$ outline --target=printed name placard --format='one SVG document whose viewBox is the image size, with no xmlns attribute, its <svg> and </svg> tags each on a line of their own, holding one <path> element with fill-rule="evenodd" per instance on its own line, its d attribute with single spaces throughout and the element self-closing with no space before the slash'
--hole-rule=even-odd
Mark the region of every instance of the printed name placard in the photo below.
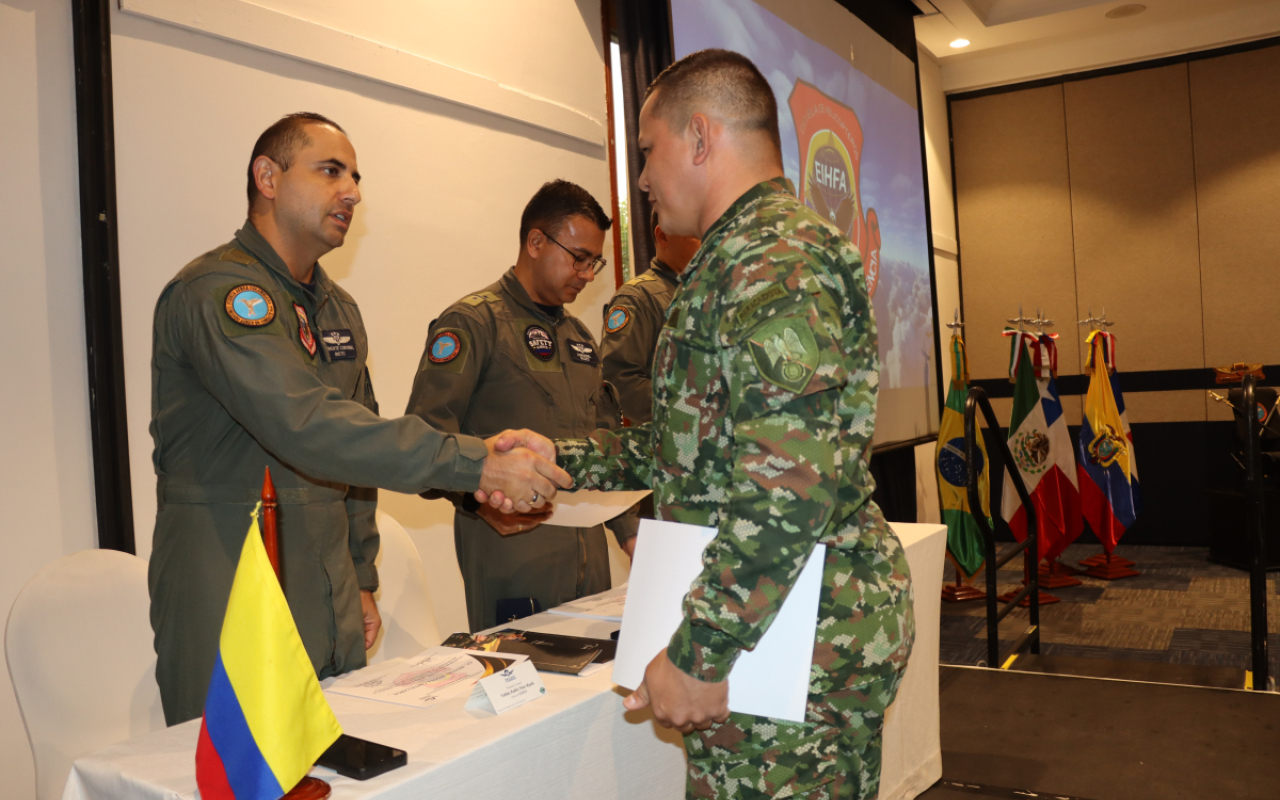
<svg viewBox="0 0 1280 800">
<path fill-rule="evenodd" d="M 500 671 L 477 682 L 465 707 L 491 711 L 496 714 L 500 714 L 545 696 L 546 689 L 534 665 L 528 661 L 523 661 Z"/>
</svg>

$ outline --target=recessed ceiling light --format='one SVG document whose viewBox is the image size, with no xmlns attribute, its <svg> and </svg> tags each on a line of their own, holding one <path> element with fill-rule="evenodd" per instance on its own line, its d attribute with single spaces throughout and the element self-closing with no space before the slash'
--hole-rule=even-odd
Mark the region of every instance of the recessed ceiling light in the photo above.
<svg viewBox="0 0 1280 800">
<path fill-rule="evenodd" d="M 1111 9 L 1105 13 L 1105 17 L 1112 19 L 1117 19 L 1134 16 L 1145 11 L 1147 7 L 1143 4 L 1137 3 L 1132 3 L 1119 6 Z"/>
<path fill-rule="evenodd" d="M 958 38 L 950 43 L 950 47 L 958 49 L 959 48 L 967 47 L 970 43 L 970 41 L 966 39 L 962 38 Z"/>
</svg>

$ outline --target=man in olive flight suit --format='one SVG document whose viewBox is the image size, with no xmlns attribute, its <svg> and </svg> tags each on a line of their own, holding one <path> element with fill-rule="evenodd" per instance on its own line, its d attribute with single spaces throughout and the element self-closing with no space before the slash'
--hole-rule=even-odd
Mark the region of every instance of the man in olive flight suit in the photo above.
<svg viewBox="0 0 1280 800">
<path fill-rule="evenodd" d="M 438 429 L 481 436 L 511 423 L 551 437 L 581 436 L 597 428 L 616 428 L 621 416 L 612 389 L 604 386 L 599 355 L 591 331 L 565 308 L 606 264 L 600 253 L 611 221 L 589 192 L 564 180 L 546 183 L 527 204 L 522 215 L 518 261 L 498 282 L 453 304 L 431 326 L 406 413 L 416 414 Z M 574 528 L 541 524 L 547 514 L 506 515 L 467 496 L 455 497 L 455 541 L 466 594 L 469 625 L 473 632 L 507 621 L 496 617 L 500 602 L 534 598 L 544 609 L 610 588 L 608 549 L 603 527 Z M 621 545 L 633 536 L 639 520 L 632 514 L 609 523 Z"/>
<path fill-rule="evenodd" d="M 266 467 L 270 468 L 279 499 L 281 580 L 301 638 L 320 678 L 362 667 L 381 623 L 372 593 L 379 587 L 374 561 L 380 543 L 375 525 L 376 493 L 375 486 L 416 493 L 431 487 L 460 491 L 508 485 L 514 508 L 527 510 L 556 491 L 548 475 L 568 487 L 568 477 L 526 449 L 512 462 L 494 452 L 498 443 L 434 430 L 417 418 L 380 419 L 366 364 L 369 345 L 356 301 L 328 277 L 315 259 L 342 244 L 360 198 L 355 151 L 339 126 L 316 114 L 295 114 L 278 121 L 259 137 L 249 165 L 249 219 L 233 239 L 189 263 L 162 291 L 155 310 L 152 373 L 152 424 L 158 505 L 149 574 L 158 679 L 167 723 L 174 724 L 200 716 L 217 656 L 221 626 L 235 570 Z M 551 455 L 550 444 L 525 431 L 514 437 Z"/>
<path fill-rule="evenodd" d="M 868 461 L 875 420 L 878 365 L 875 324 L 859 253 L 836 227 L 797 201 L 783 173 L 775 100 L 768 82 L 748 59 L 731 51 L 705 49 L 675 62 L 651 84 L 639 118 L 639 148 L 647 160 L 639 181 L 669 232 L 700 236 L 703 244 L 685 272 L 659 340 L 654 369 L 654 420 L 649 424 L 558 443 L 558 459 L 584 488 L 616 489 L 652 485 L 660 519 L 712 527 L 717 531 L 683 605 L 683 617 L 666 650 L 652 659 L 641 685 L 623 703 L 629 711 L 651 705 L 656 721 L 684 732 L 688 763 L 687 797 L 725 799 L 772 797 L 874 798 L 879 790 L 881 730 L 907 661 L 914 636 L 911 584 L 904 550 L 873 500 Z M 760 643 L 817 543 L 826 547 L 804 723 L 729 712 L 728 699 L 736 659 Z"/>
<path fill-rule="evenodd" d="M 659 335 L 678 286 L 679 277 L 699 247 L 700 239 L 690 236 L 670 236 L 662 229 L 655 212 L 651 221 L 656 253 L 649 269 L 620 287 L 607 308 L 601 346 L 604 377 L 618 392 L 624 417 L 629 424 L 639 424 L 652 420 L 652 389 L 651 380 L 654 354 Z"/>
</svg>

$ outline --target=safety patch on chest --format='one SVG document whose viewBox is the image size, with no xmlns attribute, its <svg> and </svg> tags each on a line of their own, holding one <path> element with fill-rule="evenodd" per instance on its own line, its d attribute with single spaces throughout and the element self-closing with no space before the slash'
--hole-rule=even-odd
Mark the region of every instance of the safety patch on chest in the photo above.
<svg viewBox="0 0 1280 800">
<path fill-rule="evenodd" d="M 614 306 L 607 312 L 605 329 L 607 333 L 617 333 L 627 326 L 631 319 L 631 313 L 627 308 L 620 306 Z"/>
<path fill-rule="evenodd" d="M 551 336 L 546 329 L 538 325 L 531 325 L 525 329 L 526 344 L 530 352 L 541 361 L 546 362 L 551 360 L 555 355 L 555 343 Z"/>
<path fill-rule="evenodd" d="M 317 344 L 310 326 L 308 316 L 306 310 L 300 305 L 295 302 L 292 305 L 298 318 L 299 332 L 299 340 L 304 350 L 306 350 L 310 356 L 315 356 L 317 349 Z"/>
<path fill-rule="evenodd" d="M 327 358 L 330 362 L 338 360 L 355 360 L 357 353 L 357 349 L 350 329 L 335 329 L 321 331 L 321 341 L 324 346 Z"/>
<path fill-rule="evenodd" d="M 812 330 L 806 321 L 795 317 L 786 317 L 771 321 L 760 327 L 748 340 L 752 358 L 764 379 L 791 392 L 801 392 L 815 373 L 818 363 L 818 348 Z"/>
<path fill-rule="evenodd" d="M 272 322 L 276 314 L 274 304 L 269 294 L 261 287 L 251 284 L 244 284 L 232 288 L 226 296 L 224 305 L 226 312 L 231 319 L 241 325 L 248 327 L 262 327 Z"/>
<path fill-rule="evenodd" d="M 567 339 L 568 353 L 572 361 L 589 365 L 596 365 L 600 364 L 598 354 L 592 342 L 582 342 L 571 339 Z"/>
</svg>

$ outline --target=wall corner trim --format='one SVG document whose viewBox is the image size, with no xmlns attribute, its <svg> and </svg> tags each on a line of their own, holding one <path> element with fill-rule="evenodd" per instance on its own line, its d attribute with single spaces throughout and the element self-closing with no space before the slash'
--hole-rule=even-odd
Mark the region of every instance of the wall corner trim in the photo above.
<svg viewBox="0 0 1280 800">
<path fill-rule="evenodd" d="M 601 148 L 605 146 L 605 126 L 601 121 L 578 109 L 455 67 L 242 0 L 118 0 L 121 11 L 270 52 L 472 108 L 583 141 Z"/>
</svg>

